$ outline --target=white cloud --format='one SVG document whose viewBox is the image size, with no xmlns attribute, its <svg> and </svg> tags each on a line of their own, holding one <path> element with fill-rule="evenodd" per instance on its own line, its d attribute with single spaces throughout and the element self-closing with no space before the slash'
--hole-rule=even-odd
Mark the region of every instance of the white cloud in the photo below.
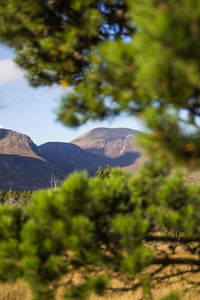
<svg viewBox="0 0 200 300">
<path fill-rule="evenodd" d="M 2 85 L 11 82 L 22 80 L 24 77 L 24 73 L 15 63 L 12 59 L 6 58 L 7 59 L 0 60 L 0 85 Z"/>
</svg>

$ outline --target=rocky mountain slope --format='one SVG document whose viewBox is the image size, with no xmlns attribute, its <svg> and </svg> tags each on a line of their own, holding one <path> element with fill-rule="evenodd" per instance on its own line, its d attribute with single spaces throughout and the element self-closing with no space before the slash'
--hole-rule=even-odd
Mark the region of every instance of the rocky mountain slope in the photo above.
<svg viewBox="0 0 200 300">
<path fill-rule="evenodd" d="M 33 142 L 30 137 L 24 134 L 19 133 L 15 131 L 6 129 L 0 129 L 0 153 L 3 154 L 12 154 L 28 156 L 38 157 L 39 153 L 39 149 L 38 148 Z"/>
<path fill-rule="evenodd" d="M 121 167 L 129 170 L 133 172 L 139 166 L 145 157 L 141 154 L 141 150 L 134 143 L 134 138 L 138 132 L 132 129 L 120 128 L 111 129 L 107 128 L 96 128 L 77 138 L 69 143 L 53 142 L 49 142 L 39 146 L 33 143 L 30 137 L 14 131 L 6 129 L 0 129 L 0 189 L 8 190 L 10 187 L 16 190 L 30 189 L 30 190 L 48 187 L 52 184 L 52 178 L 57 181 L 61 181 L 69 174 L 75 170 L 80 170 L 87 169 L 90 175 L 94 175 L 100 164 L 104 169 L 108 163 L 111 167 Z"/>
<path fill-rule="evenodd" d="M 107 157 L 114 158 L 121 156 L 128 152 L 138 151 L 138 147 L 134 145 L 134 140 L 133 142 L 134 136 L 138 135 L 138 131 L 130 129 L 124 128 L 105 128 L 96 128 L 86 133 L 71 141 L 71 143 L 75 144 L 84 149 L 92 153 Z"/>
<path fill-rule="evenodd" d="M 126 128 L 102 128 L 104 127 L 94 129 L 86 133 L 71 141 L 71 143 L 75 144 L 85 150 L 91 153 L 97 154 L 99 156 L 103 157 L 107 164 L 113 167 L 120 167 L 131 172 L 131 173 L 135 173 L 136 169 L 145 161 L 145 157 L 142 153 L 142 149 L 135 144 L 134 139 L 139 132 L 135 130 Z"/>
</svg>

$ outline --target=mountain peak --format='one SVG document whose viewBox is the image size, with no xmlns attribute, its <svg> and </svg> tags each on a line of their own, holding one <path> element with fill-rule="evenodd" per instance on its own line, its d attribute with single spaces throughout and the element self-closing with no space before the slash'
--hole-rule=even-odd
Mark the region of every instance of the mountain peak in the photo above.
<svg viewBox="0 0 200 300">
<path fill-rule="evenodd" d="M 17 132 L 13 130 L 1 128 L 0 131 L 0 153 L 3 154 L 10 154 L 25 155 L 38 156 L 39 154 L 39 150 L 36 144 L 32 141 L 30 137 L 24 134 Z"/>
<path fill-rule="evenodd" d="M 126 152 L 133 152 L 133 150 L 138 150 L 138 147 L 133 148 L 133 142 L 134 138 L 139 132 L 135 130 L 127 128 L 111 128 L 102 127 L 96 128 L 91 130 L 75 139 L 71 141 L 71 142 L 88 151 L 99 155 L 103 155 L 109 157 L 118 157 Z"/>
</svg>

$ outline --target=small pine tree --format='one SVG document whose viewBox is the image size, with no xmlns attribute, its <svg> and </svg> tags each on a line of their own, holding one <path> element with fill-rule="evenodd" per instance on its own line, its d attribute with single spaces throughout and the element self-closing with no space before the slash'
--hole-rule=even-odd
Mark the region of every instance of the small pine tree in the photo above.
<svg viewBox="0 0 200 300">
<path fill-rule="evenodd" d="M 102 170 L 102 168 L 100 165 L 99 167 L 95 175 L 96 175 L 96 177 L 104 179 L 104 178 L 109 177 L 110 173 L 112 169 L 108 164 L 106 168 L 107 169 Z"/>
</svg>

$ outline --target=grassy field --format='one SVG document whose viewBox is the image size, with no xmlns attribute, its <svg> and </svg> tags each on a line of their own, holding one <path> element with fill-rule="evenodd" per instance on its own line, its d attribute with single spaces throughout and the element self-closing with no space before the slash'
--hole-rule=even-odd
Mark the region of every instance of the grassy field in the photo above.
<svg viewBox="0 0 200 300">
<path fill-rule="evenodd" d="M 180 291 L 181 299 L 184 300 L 200 300 L 200 286 L 195 286 L 190 284 L 189 281 L 200 282 L 200 273 L 190 274 L 192 273 L 187 273 L 184 275 L 174 276 L 170 279 L 168 278 L 164 280 L 159 284 L 152 288 L 152 299 L 157 300 L 166 295 L 172 290 Z M 0 300 L 31 300 L 31 292 L 27 284 L 23 280 L 19 280 L 15 283 L 11 284 L 0 284 Z M 93 294 L 90 296 L 89 300 L 142 300 L 142 294 L 141 290 L 137 290 L 134 294 L 132 291 L 126 292 L 108 292 L 104 296 L 100 297 Z M 116 276 L 117 278 L 113 280 L 111 286 L 115 288 L 123 287 L 130 287 L 123 283 L 123 278 Z M 174 267 L 168 267 L 163 272 L 158 275 L 163 278 L 163 275 L 175 274 L 176 272 Z M 75 273 L 77 274 L 73 274 L 73 279 L 74 283 L 80 283 L 82 279 L 82 276 L 80 272 Z M 61 300 L 64 291 L 64 287 L 58 288 L 56 300 Z M 188 270 L 190 269 L 179 265 L 179 269 L 184 270 Z M 66 280 L 71 279 L 72 273 L 70 278 L 63 278 L 63 282 L 66 282 Z"/>
<path fill-rule="evenodd" d="M 173 281 L 169 280 L 159 286 L 152 291 L 153 300 L 158 300 L 163 296 L 168 294 L 172 290 L 177 290 L 181 292 L 181 299 L 186 300 L 200 300 L 200 288 L 188 286 L 189 290 L 182 292 L 186 287 L 180 279 L 182 278 L 174 278 Z M 27 285 L 24 281 L 20 280 L 14 284 L 0 284 L 0 300 L 31 300 L 31 293 Z M 91 295 L 89 300 L 138 300 L 142 299 L 142 294 L 139 290 L 134 293 L 130 292 L 122 293 L 109 293 L 102 297 L 99 297 L 95 295 Z M 62 298 L 63 291 L 64 290 L 60 289 L 57 294 L 57 300 L 61 300 Z M 121 285 L 116 280 L 116 286 Z M 195 275 L 199 280 L 199 275 Z"/>
</svg>

